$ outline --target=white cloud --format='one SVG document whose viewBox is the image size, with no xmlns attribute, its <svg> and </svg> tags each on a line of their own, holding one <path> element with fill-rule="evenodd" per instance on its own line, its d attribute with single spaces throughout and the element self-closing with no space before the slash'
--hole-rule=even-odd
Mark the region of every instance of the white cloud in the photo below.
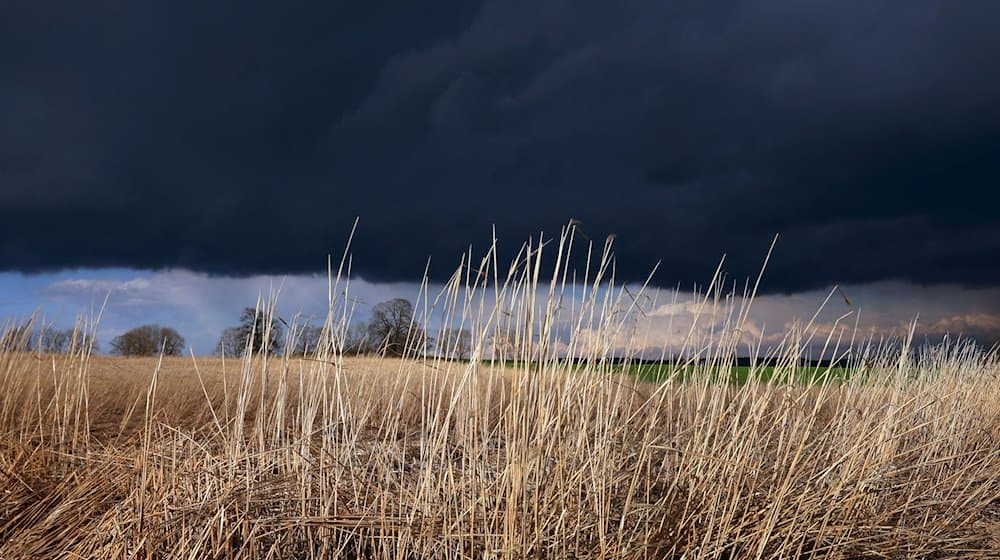
<svg viewBox="0 0 1000 560">
<path fill-rule="evenodd" d="M 1000 288 L 968 289 L 957 286 L 937 286 L 925 287 L 897 282 L 884 282 L 875 284 L 844 286 L 851 300 L 850 305 L 835 291 L 827 301 L 830 292 L 814 291 L 788 295 L 769 295 L 756 297 L 743 323 L 735 327 L 744 301 L 740 298 L 709 300 L 690 294 L 661 293 L 652 299 L 671 302 L 649 305 L 644 313 L 633 313 L 631 322 L 623 323 L 623 328 L 615 330 L 596 328 L 582 329 L 577 340 L 579 350 L 639 355 L 650 358 L 684 352 L 689 353 L 715 347 L 723 340 L 736 345 L 742 354 L 759 344 L 763 351 L 780 344 L 792 344 L 812 352 L 814 358 L 829 340 L 828 354 L 834 346 L 844 347 L 854 337 L 857 341 L 869 336 L 904 338 L 916 318 L 916 337 L 937 341 L 946 333 L 974 338 L 988 345 L 1000 340 Z"/>
</svg>

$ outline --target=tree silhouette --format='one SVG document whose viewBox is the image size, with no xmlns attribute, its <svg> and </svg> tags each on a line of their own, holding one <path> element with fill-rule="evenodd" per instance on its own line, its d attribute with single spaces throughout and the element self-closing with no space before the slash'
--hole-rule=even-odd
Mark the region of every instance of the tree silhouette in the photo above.
<svg viewBox="0 0 1000 560">
<path fill-rule="evenodd" d="M 264 351 L 271 353 L 281 352 L 282 346 L 282 326 L 274 315 L 269 316 L 263 312 L 247 306 L 242 312 L 239 325 L 224 330 L 216 347 L 216 352 L 234 356 L 242 356 L 248 349 L 252 352 L 257 353 Z"/>
<path fill-rule="evenodd" d="M 162 351 L 164 355 L 179 355 L 184 351 L 185 339 L 174 329 L 154 324 L 149 324 L 134 328 L 113 339 L 110 344 L 110 352 L 115 355 L 124 356 L 150 356 L 159 355 Z"/>
<path fill-rule="evenodd" d="M 382 302 L 374 306 L 372 310 L 372 317 L 368 327 L 370 342 L 379 350 L 390 356 L 399 356 L 410 355 L 421 352 L 429 341 L 422 327 L 414 323 L 414 309 L 412 303 L 405 299 L 398 298 Z"/>
</svg>

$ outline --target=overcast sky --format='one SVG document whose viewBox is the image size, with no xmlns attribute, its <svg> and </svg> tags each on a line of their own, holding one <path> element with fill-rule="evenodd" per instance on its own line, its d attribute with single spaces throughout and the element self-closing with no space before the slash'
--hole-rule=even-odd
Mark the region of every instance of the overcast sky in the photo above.
<svg viewBox="0 0 1000 560">
<path fill-rule="evenodd" d="M 594 239 L 615 233 L 617 272 L 623 281 L 641 280 L 661 260 L 654 282 L 664 287 L 707 282 L 723 253 L 731 278 L 754 275 L 775 233 L 781 236 L 761 287 L 775 307 L 792 314 L 794 297 L 813 297 L 840 283 L 872 297 L 866 304 L 894 326 L 921 312 L 989 340 L 1000 339 L 1000 194 L 1000 3 L 993 0 L 821 1 L 506 0 L 479 2 L 356 3 L 54 2 L 41 0 L 6 4 L 0 30 L 0 315 L 13 316 L 40 307 L 49 315 L 70 317 L 88 307 L 96 292 L 113 291 L 107 333 L 152 320 L 176 325 L 200 351 L 274 280 L 287 276 L 286 305 L 311 314 L 313 281 L 322 283 L 327 254 L 339 255 L 358 216 L 354 271 L 374 297 L 412 294 L 430 256 L 430 280 L 445 281 L 468 246 L 488 244 L 495 224 L 502 254 L 510 256 L 527 237 L 577 219 Z"/>
</svg>

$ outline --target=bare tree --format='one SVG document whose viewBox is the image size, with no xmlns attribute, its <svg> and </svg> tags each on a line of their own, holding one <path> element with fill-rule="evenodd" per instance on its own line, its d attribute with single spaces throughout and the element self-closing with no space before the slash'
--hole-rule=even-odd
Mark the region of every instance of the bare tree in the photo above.
<svg viewBox="0 0 1000 560">
<path fill-rule="evenodd" d="M 363 322 L 355 322 L 349 326 L 345 333 L 343 350 L 344 354 L 353 355 L 367 354 L 374 351 L 373 345 L 369 336 L 370 332 L 369 325 Z"/>
<path fill-rule="evenodd" d="M 401 298 L 397 298 L 377 304 L 372 308 L 372 317 L 368 327 L 369 338 L 376 348 L 391 356 L 403 356 L 421 352 L 429 341 L 423 328 L 419 325 L 414 323 L 414 307 L 410 301 Z"/>
<path fill-rule="evenodd" d="M 244 352 L 246 348 L 246 340 L 240 340 L 240 333 L 238 327 L 232 327 L 224 329 L 216 346 L 215 352 L 217 355 L 232 356 L 241 356 Z"/>
<path fill-rule="evenodd" d="M 242 312 L 239 325 L 224 330 L 216 347 L 216 353 L 224 353 L 228 356 L 242 356 L 248 349 L 255 353 L 263 351 L 270 353 L 277 353 L 281 351 L 283 346 L 282 335 L 283 330 L 276 316 L 269 316 L 264 312 L 247 306 Z"/>
<path fill-rule="evenodd" d="M 89 352 L 95 352 L 99 350 L 99 345 L 94 334 L 85 332 L 78 329 L 69 328 L 65 329 L 43 329 L 37 332 L 34 344 L 34 348 L 43 353 L 58 354 L 63 354 L 84 349 Z"/>
<path fill-rule="evenodd" d="M 89 351 L 96 351 L 98 345 L 94 335 L 74 329 L 56 329 L 42 325 L 36 326 L 32 320 L 28 322 L 8 327 L 0 335 L 0 348 L 7 351 L 34 352 L 49 354 L 62 354 L 87 346 Z"/>
<path fill-rule="evenodd" d="M 438 345 L 439 351 L 443 353 L 446 357 L 460 359 L 468 359 L 471 354 L 472 348 L 472 338 L 470 332 L 466 329 L 461 329 L 451 328 L 444 331 Z"/>
<path fill-rule="evenodd" d="M 317 354 L 321 344 L 323 343 L 323 328 L 309 325 L 305 325 L 296 333 L 291 347 L 288 352 L 291 355 L 304 356 Z"/>
<path fill-rule="evenodd" d="M 60 348 L 59 352 L 75 352 L 81 349 L 86 349 L 87 352 L 99 352 L 100 345 L 94 333 L 89 333 L 76 329 L 67 329 L 62 331 L 60 336 L 64 336 L 69 339 L 64 346 L 59 346 L 59 340 L 53 342 L 53 348 Z"/>
<path fill-rule="evenodd" d="M 74 335 L 74 329 L 68 329 L 60 330 L 52 329 L 43 329 L 37 333 L 36 345 L 39 351 L 43 353 L 56 354 L 66 353 L 70 350 Z M 80 333 L 80 339 L 83 340 L 89 337 Z"/>
<path fill-rule="evenodd" d="M 270 316 L 262 310 L 248 307 L 243 310 L 238 328 L 240 340 L 247 344 L 250 350 L 254 352 L 264 351 L 272 353 L 280 352 L 282 348 L 282 328 L 275 315 Z"/>
<path fill-rule="evenodd" d="M 113 339 L 110 344 L 112 354 L 123 356 L 151 356 L 161 354 L 161 350 L 164 355 L 179 355 L 184 351 L 185 339 L 174 329 L 154 324 L 149 324 L 134 328 Z"/>
</svg>

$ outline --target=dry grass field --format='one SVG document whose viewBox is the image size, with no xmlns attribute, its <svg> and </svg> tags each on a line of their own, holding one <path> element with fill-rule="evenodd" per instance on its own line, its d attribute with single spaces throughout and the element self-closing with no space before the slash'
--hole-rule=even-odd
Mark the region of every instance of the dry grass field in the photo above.
<svg viewBox="0 0 1000 560">
<path fill-rule="evenodd" d="M 0 558 L 502 558 L 680 558 L 808 557 L 829 558 L 995 557 L 1000 544 L 1000 374 L 996 361 L 951 355 L 910 375 L 827 386 L 721 385 L 691 381 L 653 385 L 601 372 L 500 368 L 456 362 L 354 358 L 331 364 L 304 360 L 136 359 L 3 355 L 2 439 L 0 443 Z"/>
<path fill-rule="evenodd" d="M 199 358 L 130 359 L 93 356 L 82 350 L 59 356 L 9 351 L 0 354 L 0 558 L 392 558 L 996 558 L 1000 549 L 1000 360 L 964 345 L 942 346 L 921 354 L 877 348 L 852 364 L 853 374 L 835 382 L 782 382 L 780 374 L 738 385 L 686 370 L 683 378 L 652 384 L 625 373 L 627 366 L 603 360 L 598 351 L 571 369 L 547 348 L 560 267 L 546 300 L 531 300 L 541 289 L 530 258 L 503 282 L 480 288 L 467 276 L 450 285 L 443 301 L 475 301 L 474 293 L 488 293 L 489 306 L 447 305 L 442 315 L 468 318 L 479 341 L 471 362 L 432 357 L 352 358 L 337 353 L 334 304 L 328 326 L 333 344 L 314 359 L 253 355 L 241 359 Z M 526 350 L 495 364 L 480 354 L 493 318 L 510 316 L 530 330 L 520 339 Z M 606 289 L 572 312 L 614 336 Z M 582 286 L 601 284 L 599 273 Z"/>
</svg>

